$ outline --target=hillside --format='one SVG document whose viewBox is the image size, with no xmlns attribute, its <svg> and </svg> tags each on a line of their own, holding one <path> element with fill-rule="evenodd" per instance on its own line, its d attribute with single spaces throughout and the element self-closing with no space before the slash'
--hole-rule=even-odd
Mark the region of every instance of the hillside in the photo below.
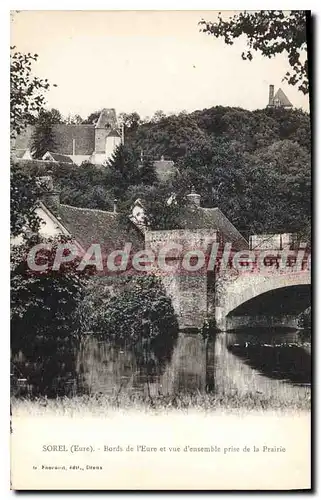
<svg viewBox="0 0 321 500">
<path fill-rule="evenodd" d="M 108 210 L 112 208 L 114 197 L 118 198 L 120 209 L 127 210 L 136 197 L 144 198 L 155 228 L 176 227 L 177 221 L 175 213 L 180 207 L 168 207 L 165 202 L 173 191 L 177 194 L 178 203 L 184 203 L 184 197 L 193 185 L 201 197 L 201 204 L 206 207 L 218 206 L 246 237 L 253 232 L 298 232 L 308 239 L 310 234 L 311 192 L 310 116 L 300 110 L 289 110 L 273 108 L 251 111 L 238 108 L 217 106 L 209 109 L 167 116 L 160 114 L 157 120 L 142 122 L 136 113 L 125 129 L 125 147 L 118 150 L 106 168 L 88 164 L 73 168 L 59 164 L 53 170 L 55 181 L 61 191 L 61 202 L 73 205 Z M 152 161 L 162 156 L 174 161 L 178 172 L 175 178 L 164 183 L 156 179 L 152 169 Z M 35 174 L 39 169 L 35 164 L 31 169 Z"/>
</svg>

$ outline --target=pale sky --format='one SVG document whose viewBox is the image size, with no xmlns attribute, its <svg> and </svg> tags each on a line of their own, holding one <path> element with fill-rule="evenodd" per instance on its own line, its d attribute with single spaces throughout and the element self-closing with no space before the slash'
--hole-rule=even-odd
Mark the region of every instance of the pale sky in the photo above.
<svg viewBox="0 0 321 500">
<path fill-rule="evenodd" d="M 11 45 L 16 45 L 18 51 L 38 53 L 38 62 L 34 64 L 34 74 L 56 84 L 47 94 L 47 106 L 59 109 L 63 115 L 79 113 L 84 119 L 92 112 L 103 107 L 116 109 L 117 113 L 137 111 L 142 117 L 151 115 L 160 109 L 167 113 L 208 108 L 216 105 L 241 107 L 252 110 L 265 107 L 267 103 L 269 84 L 275 84 L 275 91 L 281 86 L 294 106 L 308 110 L 308 98 L 281 79 L 288 69 L 287 58 L 281 55 L 271 59 L 264 58 L 255 52 L 253 61 L 242 61 L 241 52 L 246 48 L 244 40 L 239 40 L 232 46 L 226 46 L 224 42 L 199 31 L 198 21 L 202 18 L 214 21 L 218 11 L 61 11 L 20 11 L 11 22 Z"/>
</svg>

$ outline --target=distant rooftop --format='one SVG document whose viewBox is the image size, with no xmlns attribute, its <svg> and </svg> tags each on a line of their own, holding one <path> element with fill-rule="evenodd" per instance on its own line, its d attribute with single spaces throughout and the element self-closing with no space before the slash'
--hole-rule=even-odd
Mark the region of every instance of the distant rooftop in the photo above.
<svg viewBox="0 0 321 500">
<path fill-rule="evenodd" d="M 284 92 L 281 88 L 278 89 L 276 93 L 274 93 L 274 85 L 270 85 L 269 88 L 269 96 L 268 107 L 277 107 L 290 108 L 294 106 L 292 104 Z"/>
</svg>

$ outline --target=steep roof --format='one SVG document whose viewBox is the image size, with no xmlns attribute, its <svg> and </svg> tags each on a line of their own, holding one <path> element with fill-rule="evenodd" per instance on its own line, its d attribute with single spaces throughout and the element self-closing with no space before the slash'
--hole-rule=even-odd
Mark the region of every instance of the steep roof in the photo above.
<svg viewBox="0 0 321 500">
<path fill-rule="evenodd" d="M 91 155 L 95 148 L 95 125 L 79 125 L 61 124 L 57 124 L 53 127 L 55 143 L 55 150 L 60 153 L 66 155 L 73 155 L 73 140 L 75 140 L 75 155 Z"/>
<path fill-rule="evenodd" d="M 196 207 L 186 207 L 181 211 L 180 225 L 182 229 L 218 229 L 223 236 L 226 242 L 230 242 L 238 250 L 248 249 L 248 243 L 235 227 L 220 210 L 219 208 L 204 208 L 194 206 Z"/>
<path fill-rule="evenodd" d="M 121 136 L 118 130 L 114 128 L 113 128 L 109 131 L 108 136 L 109 137 L 121 137 Z"/>
<path fill-rule="evenodd" d="M 103 251 L 109 252 L 118 249 L 123 249 L 126 243 L 132 243 L 132 250 L 134 251 L 143 248 L 144 242 L 144 237 L 132 224 L 129 220 L 119 213 L 109 212 L 96 209 L 80 208 L 61 204 L 56 214 L 57 218 L 70 233 L 81 245 L 86 251 L 91 244 L 100 244 Z"/>
<path fill-rule="evenodd" d="M 24 155 L 29 149 L 15 149 L 14 152 L 14 156 L 17 158 L 22 158 Z"/>
<path fill-rule="evenodd" d="M 278 100 L 280 104 L 278 105 L 286 107 L 290 107 L 294 106 L 292 104 L 281 88 L 279 88 L 273 98 L 273 103 L 277 102 Z"/>
<path fill-rule="evenodd" d="M 114 128 L 118 125 L 117 124 L 116 112 L 114 108 L 104 108 L 101 112 L 97 123 L 94 128 L 103 128 L 110 127 Z"/>
<path fill-rule="evenodd" d="M 73 155 L 73 140 L 75 140 L 75 155 L 91 155 L 95 149 L 95 125 L 54 124 L 53 129 L 55 145 L 54 149 L 56 152 L 64 155 Z M 15 139 L 15 149 L 26 149 L 31 147 L 32 141 L 32 137 L 34 126 L 28 125 L 24 131 Z"/>
<path fill-rule="evenodd" d="M 72 159 L 69 156 L 57 153 L 50 152 L 48 151 L 43 157 L 42 159 L 45 159 L 45 157 L 49 152 L 49 154 L 53 160 L 59 162 L 64 163 L 68 163 L 72 164 L 74 163 Z"/>
</svg>

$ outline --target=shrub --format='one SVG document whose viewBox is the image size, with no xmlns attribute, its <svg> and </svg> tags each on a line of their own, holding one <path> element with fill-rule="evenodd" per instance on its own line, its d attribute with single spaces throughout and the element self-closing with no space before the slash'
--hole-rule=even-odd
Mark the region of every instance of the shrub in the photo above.
<svg viewBox="0 0 321 500">
<path fill-rule="evenodd" d="M 80 309 L 83 317 L 86 330 L 92 332 L 101 340 L 105 340 L 119 346 L 131 349 L 139 356 L 143 353 L 152 352 L 160 359 L 166 359 L 170 354 L 178 333 L 178 322 L 170 299 L 167 295 L 161 281 L 153 275 L 134 277 L 124 277 L 121 281 L 117 276 L 117 292 L 115 293 L 110 286 L 103 286 L 98 283 L 90 291 Z"/>
</svg>

